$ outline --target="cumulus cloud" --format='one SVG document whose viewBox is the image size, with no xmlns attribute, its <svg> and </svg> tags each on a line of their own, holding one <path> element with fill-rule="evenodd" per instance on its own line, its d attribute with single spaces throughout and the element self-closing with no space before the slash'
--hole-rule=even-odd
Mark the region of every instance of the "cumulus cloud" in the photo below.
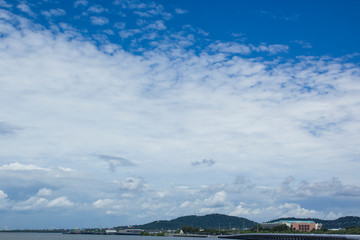
<svg viewBox="0 0 360 240">
<path fill-rule="evenodd" d="M 16 203 L 13 207 L 12 209 L 18 211 L 27 211 L 35 209 L 45 208 L 49 201 L 46 199 L 42 197 L 38 197 L 32 196 L 34 197 L 31 197 L 25 201 Z"/>
<path fill-rule="evenodd" d="M 280 216 L 281 217 L 294 217 L 305 218 L 303 217 L 312 218 L 318 217 L 322 215 L 324 215 L 319 212 L 315 210 L 303 208 L 299 204 L 291 203 L 285 203 L 281 205 L 277 208 L 281 211 Z"/>
<path fill-rule="evenodd" d="M 214 207 L 212 208 L 222 207 L 226 205 L 227 203 L 227 195 L 225 191 L 221 191 L 214 194 L 214 195 L 206 199 L 205 200 L 204 202 L 206 207 Z"/>
<path fill-rule="evenodd" d="M 33 196 L 28 199 L 24 201 L 20 202 L 17 202 L 12 208 L 13 210 L 18 211 L 29 211 L 48 208 L 65 208 L 74 206 L 73 202 L 69 201 L 67 197 L 63 196 L 50 200 L 43 197 L 35 196 Z"/>
<path fill-rule="evenodd" d="M 145 189 L 146 187 L 146 185 L 144 179 L 140 177 L 128 177 L 126 180 L 121 183 L 121 187 L 119 187 L 123 190 L 132 191 L 140 191 Z"/>
<path fill-rule="evenodd" d="M 4 191 L 0 190 L 0 209 L 3 209 L 7 208 L 7 207 L 9 203 L 8 195 L 4 192 Z"/>
<path fill-rule="evenodd" d="M 74 206 L 74 203 L 70 201 L 67 197 L 63 196 L 61 197 L 59 197 L 48 202 L 47 206 L 51 208 L 52 207 L 70 207 Z"/>
<path fill-rule="evenodd" d="M 0 200 L 2 200 L 8 197 L 8 195 L 1 190 L 0 191 Z"/>
<path fill-rule="evenodd" d="M 74 207 L 75 203 L 69 200 L 68 197 L 64 196 L 59 196 L 57 197 L 52 189 L 46 188 L 41 188 L 36 194 L 32 196 L 25 200 L 13 200 L 10 208 L 16 211 L 41 211 L 50 208 L 52 209 L 57 208 L 69 208 Z M 0 194 L 1 196 L 1 191 Z"/>
<path fill-rule="evenodd" d="M 109 199 L 100 199 L 96 200 L 96 201 L 92 203 L 94 207 L 99 208 L 108 208 L 114 206 L 115 202 L 115 200 Z"/>
<path fill-rule="evenodd" d="M 43 197 L 47 196 L 51 196 L 52 194 L 52 190 L 47 188 L 43 188 L 39 190 L 37 194 L 37 196 L 45 196 Z"/>
<path fill-rule="evenodd" d="M 253 206 L 247 206 L 247 204 L 243 202 L 240 202 L 230 214 L 232 215 L 239 216 L 255 216 L 261 214 L 261 209 L 252 207 Z"/>
</svg>

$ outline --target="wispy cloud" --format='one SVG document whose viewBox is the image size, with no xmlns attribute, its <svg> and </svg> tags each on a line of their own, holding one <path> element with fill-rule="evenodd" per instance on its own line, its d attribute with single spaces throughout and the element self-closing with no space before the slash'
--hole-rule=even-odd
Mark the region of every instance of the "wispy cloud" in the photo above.
<svg viewBox="0 0 360 240">
<path fill-rule="evenodd" d="M 283 14 L 285 13 L 278 11 L 280 12 L 274 12 L 262 10 L 258 12 L 260 13 L 260 14 L 269 18 L 277 20 L 294 21 L 298 20 L 300 16 L 300 14 L 294 13 L 296 14 L 289 15 Z"/>
<path fill-rule="evenodd" d="M 105 17 L 92 16 L 90 17 L 92 24 L 97 25 L 104 25 L 109 23 L 109 19 Z"/>
<path fill-rule="evenodd" d="M 223 43 L 211 44 L 209 47 L 213 50 L 217 52 L 231 53 L 236 54 L 247 54 L 251 53 L 251 50 L 249 46 L 241 44 L 228 42 L 227 43 Z"/>
<path fill-rule="evenodd" d="M 0 122 L 0 136 L 3 135 L 7 136 L 8 135 L 12 135 L 16 134 L 17 131 L 21 129 L 17 127 L 12 125 L 5 122 Z"/>
<path fill-rule="evenodd" d="M 1 7 L 10 8 L 12 7 L 12 5 L 8 3 L 4 0 L 0 0 L 0 5 Z"/>
<path fill-rule="evenodd" d="M 275 54 L 283 52 L 287 53 L 286 52 L 289 50 L 289 46 L 280 44 L 277 44 L 273 45 L 263 45 L 255 46 L 251 45 L 251 47 L 252 51 L 261 52 L 269 52 L 271 54 Z"/>
<path fill-rule="evenodd" d="M 105 161 L 109 164 L 109 170 L 113 172 L 115 172 L 118 167 L 127 166 L 135 166 L 135 164 L 131 161 L 125 158 L 112 156 L 104 155 L 97 155 L 99 158 Z"/>
<path fill-rule="evenodd" d="M 23 164 L 15 162 L 16 163 L 7 164 L 3 164 L 5 165 L 0 166 L 0 170 L 4 170 L 21 171 L 31 171 L 35 170 L 44 171 L 48 171 L 49 169 L 41 167 L 35 166 L 37 165 L 29 164 Z"/>
<path fill-rule="evenodd" d="M 188 11 L 180 8 L 175 8 L 175 12 L 178 14 L 184 14 L 188 13 Z"/>
<path fill-rule="evenodd" d="M 307 41 L 303 40 L 295 40 L 292 42 L 296 43 L 300 45 L 304 48 L 308 48 L 308 49 L 312 48 L 311 44 Z"/>
<path fill-rule="evenodd" d="M 42 11 L 41 13 L 45 16 L 49 18 L 55 16 L 55 17 L 58 16 L 62 16 L 66 15 L 66 11 L 62 9 L 58 8 L 56 9 L 51 9 L 47 11 Z"/>
<path fill-rule="evenodd" d="M 147 187 L 143 178 L 139 177 L 129 177 L 124 181 L 122 182 L 120 187 L 122 190 L 135 191 L 139 191 L 143 190 Z"/>
<path fill-rule="evenodd" d="M 37 16 L 36 15 L 31 9 L 29 5 L 24 2 L 20 2 L 17 6 L 17 8 L 23 12 L 27 13 L 29 16 L 33 17 Z"/>
<path fill-rule="evenodd" d="M 195 161 L 191 163 L 193 167 L 194 166 L 204 165 L 207 166 L 212 166 L 217 162 L 212 159 L 204 159 L 201 161 Z"/>
<path fill-rule="evenodd" d="M 86 0 L 76 0 L 74 3 L 74 7 L 85 6 L 89 5 L 88 4 L 88 1 Z"/>
</svg>

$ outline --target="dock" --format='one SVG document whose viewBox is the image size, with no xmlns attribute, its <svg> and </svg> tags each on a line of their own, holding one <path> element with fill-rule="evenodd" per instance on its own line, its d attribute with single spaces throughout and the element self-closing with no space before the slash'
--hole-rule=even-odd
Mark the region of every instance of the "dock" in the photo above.
<svg viewBox="0 0 360 240">
<path fill-rule="evenodd" d="M 233 235 L 217 236 L 220 238 L 234 239 L 253 240 L 360 240 L 360 235 L 352 235 L 330 234 L 269 234 L 271 233 L 267 234 L 254 233 L 252 234 L 239 234 Z"/>
</svg>

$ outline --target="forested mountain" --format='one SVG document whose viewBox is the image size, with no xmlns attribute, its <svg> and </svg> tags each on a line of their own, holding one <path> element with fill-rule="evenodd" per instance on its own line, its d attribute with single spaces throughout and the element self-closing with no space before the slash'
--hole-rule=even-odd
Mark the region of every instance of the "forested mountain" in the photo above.
<svg viewBox="0 0 360 240">
<path fill-rule="evenodd" d="M 133 226 L 134 228 L 138 228 L 146 230 L 150 229 L 155 230 L 180 229 L 185 226 L 198 227 L 204 229 L 223 229 L 238 228 L 236 229 L 250 228 L 256 225 L 257 223 L 248 219 L 231 216 L 220 214 L 210 214 L 203 216 L 197 216 L 193 215 L 180 217 L 169 221 L 166 220 L 156 221 L 146 224 Z"/>
</svg>

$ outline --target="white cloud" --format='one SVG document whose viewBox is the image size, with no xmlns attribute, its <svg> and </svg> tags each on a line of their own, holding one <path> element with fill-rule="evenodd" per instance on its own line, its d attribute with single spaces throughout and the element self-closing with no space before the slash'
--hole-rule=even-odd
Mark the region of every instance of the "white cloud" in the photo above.
<svg viewBox="0 0 360 240">
<path fill-rule="evenodd" d="M 311 44 L 307 41 L 303 40 L 295 40 L 292 42 L 296 43 L 300 45 L 304 48 L 312 48 Z"/>
<path fill-rule="evenodd" d="M 257 46 L 251 45 L 240 44 L 235 42 L 218 42 L 209 45 L 209 48 L 214 51 L 217 52 L 229 53 L 234 54 L 249 54 L 252 52 L 268 52 L 268 53 L 273 55 L 279 53 L 285 52 L 285 53 L 289 51 L 289 47 L 290 46 L 277 44 L 273 45 L 265 45 L 265 44 Z"/>
<path fill-rule="evenodd" d="M 148 29 L 163 30 L 167 29 L 166 28 L 166 26 L 165 26 L 163 21 L 159 20 L 154 22 L 150 24 L 149 24 L 144 28 Z"/>
<path fill-rule="evenodd" d="M 0 165 L 0 170 L 20 171 L 34 171 L 32 170 L 41 171 L 49 171 L 49 169 L 40 167 L 32 164 L 23 164 L 16 162 L 15 163 L 5 164 L 1 166 Z"/>
<path fill-rule="evenodd" d="M 302 208 L 299 204 L 289 203 L 285 203 L 281 205 L 277 208 L 281 211 L 281 213 L 280 217 L 294 217 L 305 218 L 303 217 L 309 218 L 313 218 L 318 217 L 322 215 L 324 215 L 315 210 L 308 209 Z"/>
<path fill-rule="evenodd" d="M 46 208 L 66 208 L 74 206 L 74 203 L 68 200 L 68 198 L 64 196 L 62 196 L 52 200 L 49 200 L 43 197 L 37 196 L 33 196 L 26 200 L 27 201 L 17 202 L 12 208 L 13 210 L 18 211 L 25 211 L 42 210 Z"/>
<path fill-rule="evenodd" d="M 125 38 L 125 39 L 130 37 L 141 32 L 140 30 L 136 29 L 132 29 L 130 30 L 124 30 L 119 32 L 119 34 L 121 38 Z"/>
<path fill-rule="evenodd" d="M 4 191 L 0 190 L 0 209 L 7 209 L 9 205 L 9 201 L 8 196 Z"/>
<path fill-rule="evenodd" d="M 92 24 L 97 25 L 104 25 L 109 23 L 109 19 L 105 17 L 90 16 L 92 17 L 90 17 Z"/>
<path fill-rule="evenodd" d="M 46 208 L 47 205 L 49 201 L 46 199 L 42 197 L 38 197 L 34 196 L 32 197 L 31 197 L 25 201 L 16 203 L 13 207 L 12 209 L 18 211 L 27 211 L 37 209 Z"/>
<path fill-rule="evenodd" d="M 98 199 L 97 201 L 93 202 L 93 206 L 97 208 L 108 208 L 114 205 L 115 201 L 111 199 Z"/>
<path fill-rule="evenodd" d="M 8 197 L 8 195 L 1 190 L 0 191 L 0 200 L 2 200 Z"/>
<path fill-rule="evenodd" d="M 261 214 L 261 210 L 257 208 L 248 207 L 246 203 L 240 202 L 238 206 L 230 213 L 230 215 L 239 216 L 255 216 Z"/>
<path fill-rule="evenodd" d="M 285 45 L 277 44 L 273 44 L 275 45 L 263 45 L 255 46 L 251 45 L 251 50 L 257 52 L 269 52 L 271 54 L 275 54 L 283 52 L 288 52 L 289 48 L 289 46 Z"/>
<path fill-rule="evenodd" d="M 55 16 L 55 17 L 58 16 L 62 16 L 66 15 L 66 11 L 62 9 L 58 8 L 56 9 L 51 9 L 47 11 L 42 11 L 41 13 L 45 16 L 49 18 Z"/>
<path fill-rule="evenodd" d="M 47 206 L 51 208 L 54 207 L 70 207 L 74 206 L 74 203 L 70 201 L 69 201 L 67 197 L 61 196 L 63 197 L 59 197 L 48 202 Z"/>
<path fill-rule="evenodd" d="M 1 123 L 0 127 L 1 141 L 0 189 L 40 189 L 37 194 L 25 192 L 26 198 L 0 192 L 0 198 L 14 209 L 40 211 L 45 208 L 68 208 L 75 211 L 79 201 L 86 208 L 94 207 L 109 214 L 140 215 L 151 218 L 156 211 L 164 218 L 201 212 L 224 212 L 268 220 L 276 216 L 338 216 L 342 213 L 358 212 L 356 207 L 342 206 L 334 210 L 307 209 L 299 202 L 312 197 L 329 197 L 336 199 L 357 199 L 359 195 L 358 158 L 358 137 L 360 133 L 358 104 L 360 94 L 359 67 L 341 58 L 304 57 L 293 60 L 267 60 L 237 56 L 254 52 L 274 54 L 289 51 L 286 45 L 261 45 L 257 47 L 232 43 L 215 43 L 197 52 L 186 49 L 195 42 L 195 36 L 186 32 L 173 34 L 150 50 L 143 49 L 139 55 L 126 52 L 117 44 L 97 46 L 63 24 L 69 31 L 62 33 L 36 28 L 27 20 L 2 11 L 1 31 L 6 33 L 0 40 Z M 216 168 L 193 168 L 190 163 L 209 157 L 216 159 Z M 144 31 L 144 29 L 122 30 L 119 35 L 125 39 Z M 137 164 L 131 169 L 123 169 L 127 157 Z M 107 162 L 94 156 L 95 152 L 111 158 Z M 118 180 L 135 174 L 142 177 L 129 177 L 122 182 Z M 67 167 L 53 167 L 58 162 Z M 22 131 L 10 130 L 14 125 Z M 339 177 L 325 181 L 330 175 Z M 11 22 L 20 22 L 16 29 Z M 109 167 L 118 172 L 109 174 Z M 280 183 L 286 176 L 293 176 Z M 307 180 L 299 183 L 296 179 Z"/>
<path fill-rule="evenodd" d="M 180 8 L 175 8 L 175 12 L 178 14 L 184 14 L 189 12 L 186 10 L 184 10 Z"/>
<path fill-rule="evenodd" d="M 52 194 L 52 190 L 47 188 L 43 188 L 39 190 L 37 194 L 37 196 L 42 196 L 44 197 L 53 195 Z"/>
<path fill-rule="evenodd" d="M 27 13 L 30 16 L 35 17 L 36 15 L 31 9 L 25 2 L 22 2 L 18 4 L 17 7 L 17 8 L 23 12 Z"/>
<path fill-rule="evenodd" d="M 139 191 L 145 189 L 146 187 L 145 181 L 142 178 L 138 177 L 128 177 L 126 180 L 121 183 L 121 188 L 122 190 L 135 191 Z"/>
<path fill-rule="evenodd" d="M 226 53 L 245 54 L 250 54 L 251 52 L 251 51 L 250 47 L 247 46 L 242 44 L 234 43 L 226 42 L 228 43 L 221 43 L 211 44 L 209 47 L 214 51 L 218 51 Z"/>
<path fill-rule="evenodd" d="M 0 0 L 0 7 L 11 8 L 12 6 L 12 5 L 8 3 L 4 0 Z"/>
<path fill-rule="evenodd" d="M 87 6 L 88 5 L 88 1 L 86 0 L 78 0 L 74 2 L 74 7 L 83 6 Z"/>
<path fill-rule="evenodd" d="M 164 9 L 163 5 L 152 2 L 153 3 L 145 4 L 147 3 L 133 4 L 133 3 L 128 6 L 132 9 L 136 9 L 138 10 L 134 10 L 133 13 L 141 17 L 148 18 L 159 16 L 163 17 L 165 20 L 169 20 L 173 16 L 169 13 L 164 11 Z"/>
<path fill-rule="evenodd" d="M 97 13 L 101 13 L 109 10 L 107 9 L 106 9 L 100 5 L 95 5 L 91 6 L 88 10 L 90 12 Z"/>
<path fill-rule="evenodd" d="M 227 199 L 227 195 L 225 191 L 221 191 L 214 194 L 214 195 L 206 199 L 205 200 L 204 202 L 206 207 L 211 207 L 215 208 L 219 207 L 223 207 L 228 203 Z"/>
<path fill-rule="evenodd" d="M 122 22 L 118 22 L 114 24 L 114 27 L 118 29 L 124 29 L 126 25 L 126 23 Z"/>
</svg>

